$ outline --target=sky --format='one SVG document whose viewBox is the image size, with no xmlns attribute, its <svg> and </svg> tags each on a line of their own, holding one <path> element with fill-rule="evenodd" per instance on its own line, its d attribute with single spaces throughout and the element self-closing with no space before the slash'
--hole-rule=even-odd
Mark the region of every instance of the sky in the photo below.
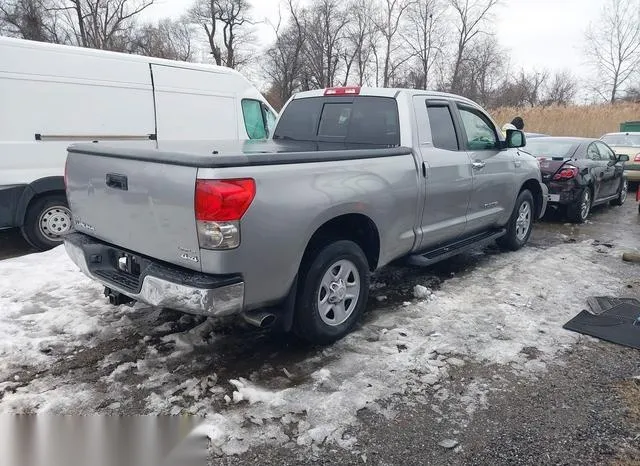
<svg viewBox="0 0 640 466">
<path fill-rule="evenodd" d="M 553 70 L 568 69 L 581 78 L 587 77 L 589 72 L 582 51 L 584 32 L 589 23 L 596 20 L 605 0 L 503 0 L 493 13 L 492 26 L 501 45 L 510 51 L 511 66 L 514 71 L 522 68 L 529 70 L 547 68 Z M 257 26 L 257 34 L 261 43 L 268 44 L 273 38 L 272 28 L 265 23 L 277 23 L 280 0 L 252 0 L 254 19 L 264 24 Z M 193 0 L 156 0 L 152 6 L 145 11 L 145 18 L 152 21 L 165 17 L 178 17 L 191 5 Z"/>
</svg>

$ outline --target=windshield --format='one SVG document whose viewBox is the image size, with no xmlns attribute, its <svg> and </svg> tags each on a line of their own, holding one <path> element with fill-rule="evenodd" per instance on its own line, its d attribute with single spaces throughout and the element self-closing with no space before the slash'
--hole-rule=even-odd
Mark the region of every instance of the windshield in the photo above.
<svg viewBox="0 0 640 466">
<path fill-rule="evenodd" d="M 305 98 L 293 100 L 283 111 L 272 139 L 321 142 L 337 142 L 351 144 L 371 144 L 389 146 L 400 146 L 400 136 L 397 105 L 395 99 L 390 98 L 361 96 L 362 97 L 323 97 Z"/>
<path fill-rule="evenodd" d="M 639 147 L 640 147 L 640 134 L 610 134 L 602 137 L 601 140 L 605 142 L 611 146 Z"/>
<path fill-rule="evenodd" d="M 536 138 L 533 140 L 527 140 L 525 151 L 526 151 L 537 157 L 558 158 L 556 157 L 567 158 L 571 156 L 575 150 L 576 143 L 572 141 L 564 141 L 560 140 L 556 141 L 550 140 L 545 140 Z"/>
</svg>

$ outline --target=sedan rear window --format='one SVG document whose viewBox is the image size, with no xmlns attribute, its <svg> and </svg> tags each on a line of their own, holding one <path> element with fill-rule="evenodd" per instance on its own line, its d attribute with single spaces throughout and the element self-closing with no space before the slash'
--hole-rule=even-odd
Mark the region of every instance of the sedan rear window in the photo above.
<svg viewBox="0 0 640 466">
<path fill-rule="evenodd" d="M 640 134 L 636 135 L 626 134 L 610 134 L 602 137 L 601 140 L 611 146 L 640 147 Z"/>
<path fill-rule="evenodd" d="M 349 144 L 370 144 L 388 146 L 400 146 L 400 136 L 397 105 L 395 99 L 382 97 L 361 96 L 359 97 L 327 97 L 307 98 L 294 100 L 284 109 L 272 138 L 277 139 L 322 142 L 341 142 Z"/>
<path fill-rule="evenodd" d="M 554 158 L 566 158 L 571 156 L 575 151 L 576 146 L 575 142 L 569 141 L 557 141 L 541 140 L 536 138 L 532 140 L 527 140 L 524 150 L 537 157 Z"/>
</svg>

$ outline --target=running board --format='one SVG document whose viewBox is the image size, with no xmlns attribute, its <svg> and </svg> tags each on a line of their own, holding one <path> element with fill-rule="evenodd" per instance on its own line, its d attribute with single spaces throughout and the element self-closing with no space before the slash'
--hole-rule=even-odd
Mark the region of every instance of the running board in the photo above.
<svg viewBox="0 0 640 466">
<path fill-rule="evenodd" d="M 458 255 L 471 249 L 486 245 L 505 235 L 506 229 L 488 231 L 451 243 L 445 245 L 429 251 L 419 254 L 408 256 L 407 261 L 410 265 L 421 266 L 428 266 L 448 258 Z"/>
</svg>

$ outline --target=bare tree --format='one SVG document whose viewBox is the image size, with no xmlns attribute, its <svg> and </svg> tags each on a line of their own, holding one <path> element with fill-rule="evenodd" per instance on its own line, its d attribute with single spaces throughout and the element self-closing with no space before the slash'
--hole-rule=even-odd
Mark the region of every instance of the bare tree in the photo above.
<svg viewBox="0 0 640 466">
<path fill-rule="evenodd" d="M 63 15 L 69 36 L 75 36 L 74 43 L 87 47 L 110 50 L 125 51 L 129 48 L 128 42 L 136 25 L 136 16 L 153 4 L 153 0 L 57 0 L 56 6 L 52 10 L 59 15 Z"/>
<path fill-rule="evenodd" d="M 288 0 L 288 7 L 290 19 L 288 24 L 282 28 L 282 16 L 274 29 L 276 40 L 273 46 L 266 51 L 267 58 L 264 68 L 265 75 L 270 81 L 271 85 L 270 94 L 272 104 L 280 108 L 301 86 L 303 65 L 303 51 L 305 44 L 306 25 L 304 12 L 295 6 L 292 0 Z"/>
<path fill-rule="evenodd" d="M 575 97 L 577 92 L 578 84 L 574 76 L 570 72 L 565 70 L 565 71 L 556 72 L 550 80 L 549 85 L 543 98 L 542 101 L 544 105 L 567 105 L 571 103 Z"/>
<path fill-rule="evenodd" d="M 308 17 L 306 24 L 306 38 L 304 52 L 305 62 L 309 79 L 312 86 L 320 88 L 329 87 L 335 85 L 339 66 L 340 58 L 343 54 L 346 30 L 350 18 L 340 0 L 313 0 L 307 11 Z"/>
<path fill-rule="evenodd" d="M 235 69 L 239 64 L 238 52 L 246 38 L 247 26 L 252 24 L 250 17 L 250 4 L 248 0 L 196 0 L 188 15 L 190 20 L 204 29 L 212 56 L 217 65 L 223 65 Z"/>
<path fill-rule="evenodd" d="M 435 65 L 439 56 L 443 53 L 445 45 L 445 32 L 442 22 L 443 10 L 440 0 L 422 0 L 411 5 L 408 11 L 408 17 L 409 27 L 404 37 L 407 47 L 412 50 L 418 64 L 418 69 L 410 72 L 413 76 L 413 87 L 425 89 L 429 86 L 431 70 Z"/>
<path fill-rule="evenodd" d="M 590 25 L 585 35 L 586 45 L 586 53 L 591 63 L 597 72 L 597 81 L 603 85 L 596 85 L 596 91 L 604 98 L 614 103 L 618 97 L 620 91 L 629 81 L 640 66 L 640 0 L 608 0 L 598 21 Z"/>
<path fill-rule="evenodd" d="M 414 2 L 413 0 L 384 0 L 381 14 L 376 23 L 382 37 L 383 47 L 383 68 L 382 66 L 383 87 L 388 87 L 397 68 L 409 59 L 410 55 L 402 57 L 397 57 L 396 55 L 401 46 L 397 44 L 396 36 L 399 34 L 403 19 L 405 14 Z M 376 58 L 378 58 L 378 53 L 376 49 Z"/>
<path fill-rule="evenodd" d="M 58 19 L 55 13 L 54 5 L 51 0 L 5 0 L 0 3 L 0 33 L 9 36 L 30 40 L 58 43 L 67 43 L 71 41 L 63 27 L 60 27 Z"/>
<path fill-rule="evenodd" d="M 461 85 L 460 72 L 465 58 L 465 54 L 472 41 L 480 34 L 484 32 L 483 27 L 484 23 L 489 16 L 492 8 L 496 6 L 499 0 L 447 0 L 449 4 L 453 9 L 457 18 L 457 29 L 458 35 L 456 55 L 451 81 L 450 90 L 457 93 L 462 91 Z"/>
<path fill-rule="evenodd" d="M 131 47 L 128 52 L 155 57 L 183 61 L 190 61 L 193 57 L 193 42 L 192 33 L 189 24 L 184 20 L 175 21 L 170 19 L 166 19 L 159 22 L 158 26 L 152 25 L 145 25 L 136 30 L 131 40 Z"/>
<path fill-rule="evenodd" d="M 372 3 L 368 0 L 353 0 L 348 4 L 347 8 L 351 13 L 352 19 L 346 27 L 345 39 L 346 43 L 342 56 L 345 68 L 343 84 L 347 85 L 353 67 L 356 77 L 356 81 L 358 85 L 363 85 L 365 81 L 373 53 L 373 49 L 377 38 L 377 30 L 373 19 L 374 15 L 372 7 Z"/>
</svg>

